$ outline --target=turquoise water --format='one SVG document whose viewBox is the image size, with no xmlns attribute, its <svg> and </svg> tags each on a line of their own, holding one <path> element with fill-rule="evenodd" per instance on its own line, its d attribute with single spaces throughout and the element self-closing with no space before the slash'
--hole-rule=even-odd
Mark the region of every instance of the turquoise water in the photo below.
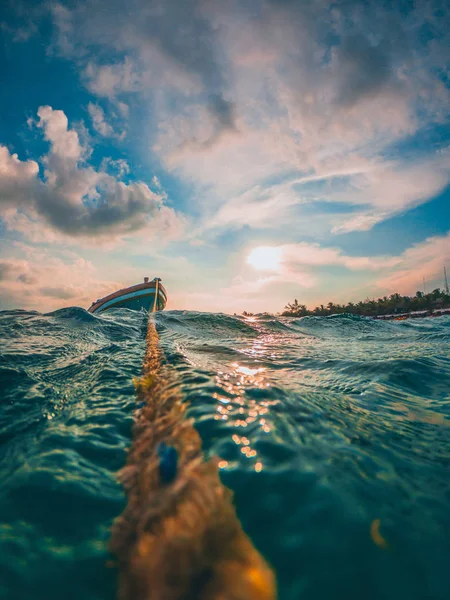
<svg viewBox="0 0 450 600">
<path fill-rule="evenodd" d="M 177 376 L 207 450 L 222 457 L 222 481 L 234 490 L 238 516 L 257 547 L 277 570 L 280 600 L 371 599 L 446 599 L 450 598 L 450 317 L 385 323 L 345 315 L 296 319 L 265 317 L 246 319 L 216 314 L 174 311 L 155 315 L 163 349 Z M 140 374 L 145 346 L 146 314 L 119 309 L 97 317 L 77 307 L 46 314 L 20 311 L 0 312 L 0 599 L 111 600 L 115 593 L 115 571 L 106 567 L 108 531 L 113 518 L 123 510 L 125 499 L 114 474 L 124 463 L 136 406 L 132 378 Z M 371 534 L 371 524 L 379 518 L 381 538 Z"/>
</svg>

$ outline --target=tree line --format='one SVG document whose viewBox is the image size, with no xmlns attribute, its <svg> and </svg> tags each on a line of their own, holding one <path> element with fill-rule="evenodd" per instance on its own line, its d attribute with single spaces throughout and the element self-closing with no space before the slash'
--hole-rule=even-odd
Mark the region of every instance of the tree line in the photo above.
<svg viewBox="0 0 450 600">
<path fill-rule="evenodd" d="M 450 295 L 447 291 L 437 288 L 427 294 L 417 290 L 415 297 L 403 296 L 398 293 L 394 293 L 388 296 L 384 296 L 376 300 L 368 298 L 362 301 L 356 303 L 350 302 L 346 304 L 336 304 L 330 301 L 326 306 L 322 304 L 309 311 L 305 304 L 300 304 L 296 298 L 293 302 L 286 305 L 282 314 L 284 316 L 293 316 L 297 317 L 306 316 L 324 316 L 343 313 L 367 316 L 374 316 L 392 314 L 400 314 L 416 311 L 450 307 Z"/>
</svg>

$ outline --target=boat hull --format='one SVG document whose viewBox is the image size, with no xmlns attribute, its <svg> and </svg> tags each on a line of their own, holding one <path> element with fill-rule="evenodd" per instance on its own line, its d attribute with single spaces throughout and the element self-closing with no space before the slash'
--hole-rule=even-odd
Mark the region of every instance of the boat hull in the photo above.
<svg viewBox="0 0 450 600">
<path fill-rule="evenodd" d="M 153 282 L 142 284 L 121 290 L 103 298 L 92 304 L 88 311 L 92 313 L 100 313 L 113 308 L 125 308 L 138 311 L 144 309 L 149 312 L 159 311 L 164 309 L 167 302 L 167 295 L 164 288 L 161 284 L 157 285 Z"/>
</svg>

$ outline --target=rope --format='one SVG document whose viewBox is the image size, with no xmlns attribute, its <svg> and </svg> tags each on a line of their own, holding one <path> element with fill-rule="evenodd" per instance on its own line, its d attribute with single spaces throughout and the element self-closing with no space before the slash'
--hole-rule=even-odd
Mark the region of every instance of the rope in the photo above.
<svg viewBox="0 0 450 600">
<path fill-rule="evenodd" d="M 159 291 L 159 280 L 157 277 L 156 281 L 155 290 L 155 295 L 153 307 L 152 312 L 154 312 L 157 310 L 157 306 Z"/>
<path fill-rule="evenodd" d="M 142 376 L 136 383 L 139 405 L 133 430 L 133 442 L 128 454 L 127 463 L 120 473 L 120 478 L 128 496 L 128 503 L 123 513 L 114 521 L 110 547 L 118 559 L 119 575 L 119 600 L 276 600 L 275 578 L 270 568 L 243 531 L 232 502 L 232 492 L 221 483 L 218 473 L 218 459 L 205 460 L 199 435 L 186 415 L 187 405 L 182 400 L 177 382 L 167 363 L 160 347 L 153 315 L 150 315 L 147 335 L 147 344 Z"/>
</svg>

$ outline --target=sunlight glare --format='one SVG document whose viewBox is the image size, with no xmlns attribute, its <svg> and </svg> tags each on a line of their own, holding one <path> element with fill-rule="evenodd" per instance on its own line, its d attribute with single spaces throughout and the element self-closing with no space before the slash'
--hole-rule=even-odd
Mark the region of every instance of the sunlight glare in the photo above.
<svg viewBox="0 0 450 600">
<path fill-rule="evenodd" d="M 258 270 L 273 271 L 279 271 L 281 259 L 281 249 L 276 247 L 262 246 L 253 249 L 249 254 L 247 258 L 247 263 Z"/>
</svg>

